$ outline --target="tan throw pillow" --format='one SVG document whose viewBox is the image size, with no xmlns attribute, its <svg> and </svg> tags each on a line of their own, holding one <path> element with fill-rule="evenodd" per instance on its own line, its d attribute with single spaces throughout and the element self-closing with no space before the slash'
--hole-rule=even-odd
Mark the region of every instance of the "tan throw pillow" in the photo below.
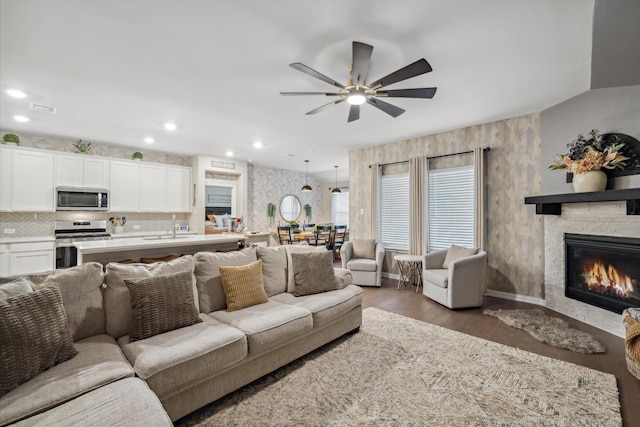
<svg viewBox="0 0 640 427">
<path fill-rule="evenodd" d="M 229 312 L 238 310 L 255 305 L 268 302 L 267 296 L 265 292 L 262 276 L 262 261 L 258 260 L 250 264 L 241 266 L 219 266 L 222 283 L 226 298 L 227 310 Z"/>
<path fill-rule="evenodd" d="M 354 239 L 352 244 L 353 252 L 353 258 L 362 259 L 375 259 L 375 250 L 376 244 L 374 239 Z"/>
<path fill-rule="evenodd" d="M 455 245 L 451 245 L 448 251 L 442 266 L 443 268 L 448 269 L 451 264 L 456 261 L 463 258 L 473 255 L 477 254 L 479 250 L 478 248 L 470 249 Z"/>
<path fill-rule="evenodd" d="M 48 286 L 33 292 L 10 297 L 0 302 L 0 397 L 49 368 L 72 358 L 78 353 L 73 344 L 60 291 L 57 286 Z"/>
<path fill-rule="evenodd" d="M 125 279 L 124 281 L 130 293 L 132 313 L 129 335 L 129 342 L 140 340 L 169 331 L 202 322 L 194 303 L 192 287 L 192 275 L 190 271 L 185 271 L 174 274 L 162 275 L 139 279 Z"/>
<path fill-rule="evenodd" d="M 22 277 L 14 280 L 10 282 L 6 283 L 0 285 L 0 300 L 6 299 L 10 297 L 33 292 L 33 284 L 26 278 Z"/>
<path fill-rule="evenodd" d="M 294 296 L 301 296 L 319 293 L 329 291 L 336 289 L 336 282 L 335 273 L 333 267 L 333 257 L 330 251 L 325 252 L 291 253 L 295 283 Z"/>
</svg>

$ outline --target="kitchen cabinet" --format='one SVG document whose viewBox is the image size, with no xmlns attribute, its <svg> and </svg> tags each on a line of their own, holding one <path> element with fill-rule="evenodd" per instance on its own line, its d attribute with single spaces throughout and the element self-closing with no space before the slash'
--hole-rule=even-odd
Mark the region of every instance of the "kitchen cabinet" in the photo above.
<svg viewBox="0 0 640 427">
<path fill-rule="evenodd" d="M 166 188 L 167 192 L 167 211 L 172 212 L 191 212 L 191 171 L 189 168 L 179 167 L 167 167 L 167 184 Z"/>
<path fill-rule="evenodd" d="M 110 168 L 110 211 L 119 212 L 138 212 L 140 209 L 140 164 L 132 161 L 111 161 Z"/>
<path fill-rule="evenodd" d="M 11 197 L 12 193 L 11 189 L 12 183 L 12 176 L 11 153 L 9 150 L 0 147 L 0 211 L 6 211 L 10 210 L 11 204 Z"/>
<path fill-rule="evenodd" d="M 9 153 L 12 171 L 10 189 L 11 193 L 10 206 L 5 206 L 6 210 L 19 211 L 54 211 L 54 169 L 53 154 L 43 150 L 12 149 L 4 152 L 3 157 Z"/>
<path fill-rule="evenodd" d="M 55 255 L 54 242 L 30 242 L 28 243 L 11 243 L 7 245 L 5 256 L 8 255 L 8 265 L 9 275 L 18 275 L 29 274 L 47 271 L 55 269 Z M 2 257 L 0 254 L 0 262 L 2 262 Z"/>
<path fill-rule="evenodd" d="M 166 190 L 167 182 L 167 167 L 163 165 L 153 164 L 142 164 L 140 167 L 140 212 L 163 212 L 167 211 L 167 194 Z"/>
<path fill-rule="evenodd" d="M 10 265 L 9 244 L 0 244 L 0 276 L 10 276 Z"/>
<path fill-rule="evenodd" d="M 110 164 L 110 160 L 80 154 L 76 155 L 70 154 L 62 155 L 54 154 L 55 164 L 56 186 L 83 187 L 105 189 L 109 189 Z"/>
</svg>

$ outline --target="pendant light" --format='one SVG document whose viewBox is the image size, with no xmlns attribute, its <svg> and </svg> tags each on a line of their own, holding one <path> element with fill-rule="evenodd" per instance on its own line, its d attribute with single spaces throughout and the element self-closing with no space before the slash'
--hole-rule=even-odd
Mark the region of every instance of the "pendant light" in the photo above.
<svg viewBox="0 0 640 427">
<path fill-rule="evenodd" d="M 338 166 L 333 166 L 335 167 L 336 177 L 336 183 L 335 187 L 331 192 L 332 195 L 339 194 L 341 194 L 341 191 L 339 187 L 338 189 L 337 176 L 337 170 Z"/>
<path fill-rule="evenodd" d="M 308 169 L 308 164 L 309 160 L 305 160 L 306 167 L 305 176 L 305 184 L 302 188 L 301 190 L 304 192 L 310 192 L 312 191 L 312 187 L 308 185 L 307 181 Z"/>
</svg>

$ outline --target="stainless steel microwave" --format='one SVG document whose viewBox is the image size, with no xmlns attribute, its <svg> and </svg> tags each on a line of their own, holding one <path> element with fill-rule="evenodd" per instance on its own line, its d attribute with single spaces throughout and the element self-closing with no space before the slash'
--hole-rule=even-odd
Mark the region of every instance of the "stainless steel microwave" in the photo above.
<svg viewBox="0 0 640 427">
<path fill-rule="evenodd" d="M 56 187 L 56 211 L 70 211 L 74 210 L 83 211 L 107 211 L 109 208 L 109 191 L 104 189 L 73 187 Z"/>
</svg>

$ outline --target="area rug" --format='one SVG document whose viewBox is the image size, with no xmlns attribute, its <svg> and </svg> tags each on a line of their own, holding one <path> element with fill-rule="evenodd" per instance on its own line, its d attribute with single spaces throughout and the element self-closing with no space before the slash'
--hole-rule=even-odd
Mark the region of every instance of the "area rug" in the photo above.
<svg viewBox="0 0 640 427">
<path fill-rule="evenodd" d="M 612 375 L 527 352 L 373 308 L 366 308 L 363 314 L 363 323 L 360 332 L 343 337 L 211 404 L 178 421 L 176 426 L 376 426 L 385 425 L 418 426 L 622 426 L 616 378 Z"/>
<path fill-rule="evenodd" d="M 539 341 L 546 343 L 553 346 L 576 352 L 588 354 L 602 353 L 606 353 L 606 347 L 591 335 L 587 333 L 573 328 L 563 319 L 547 315 L 543 310 L 537 309 L 521 309 L 507 310 L 500 309 L 496 310 L 485 310 L 483 313 L 497 318 L 509 326 L 527 331 L 530 335 Z"/>
</svg>

